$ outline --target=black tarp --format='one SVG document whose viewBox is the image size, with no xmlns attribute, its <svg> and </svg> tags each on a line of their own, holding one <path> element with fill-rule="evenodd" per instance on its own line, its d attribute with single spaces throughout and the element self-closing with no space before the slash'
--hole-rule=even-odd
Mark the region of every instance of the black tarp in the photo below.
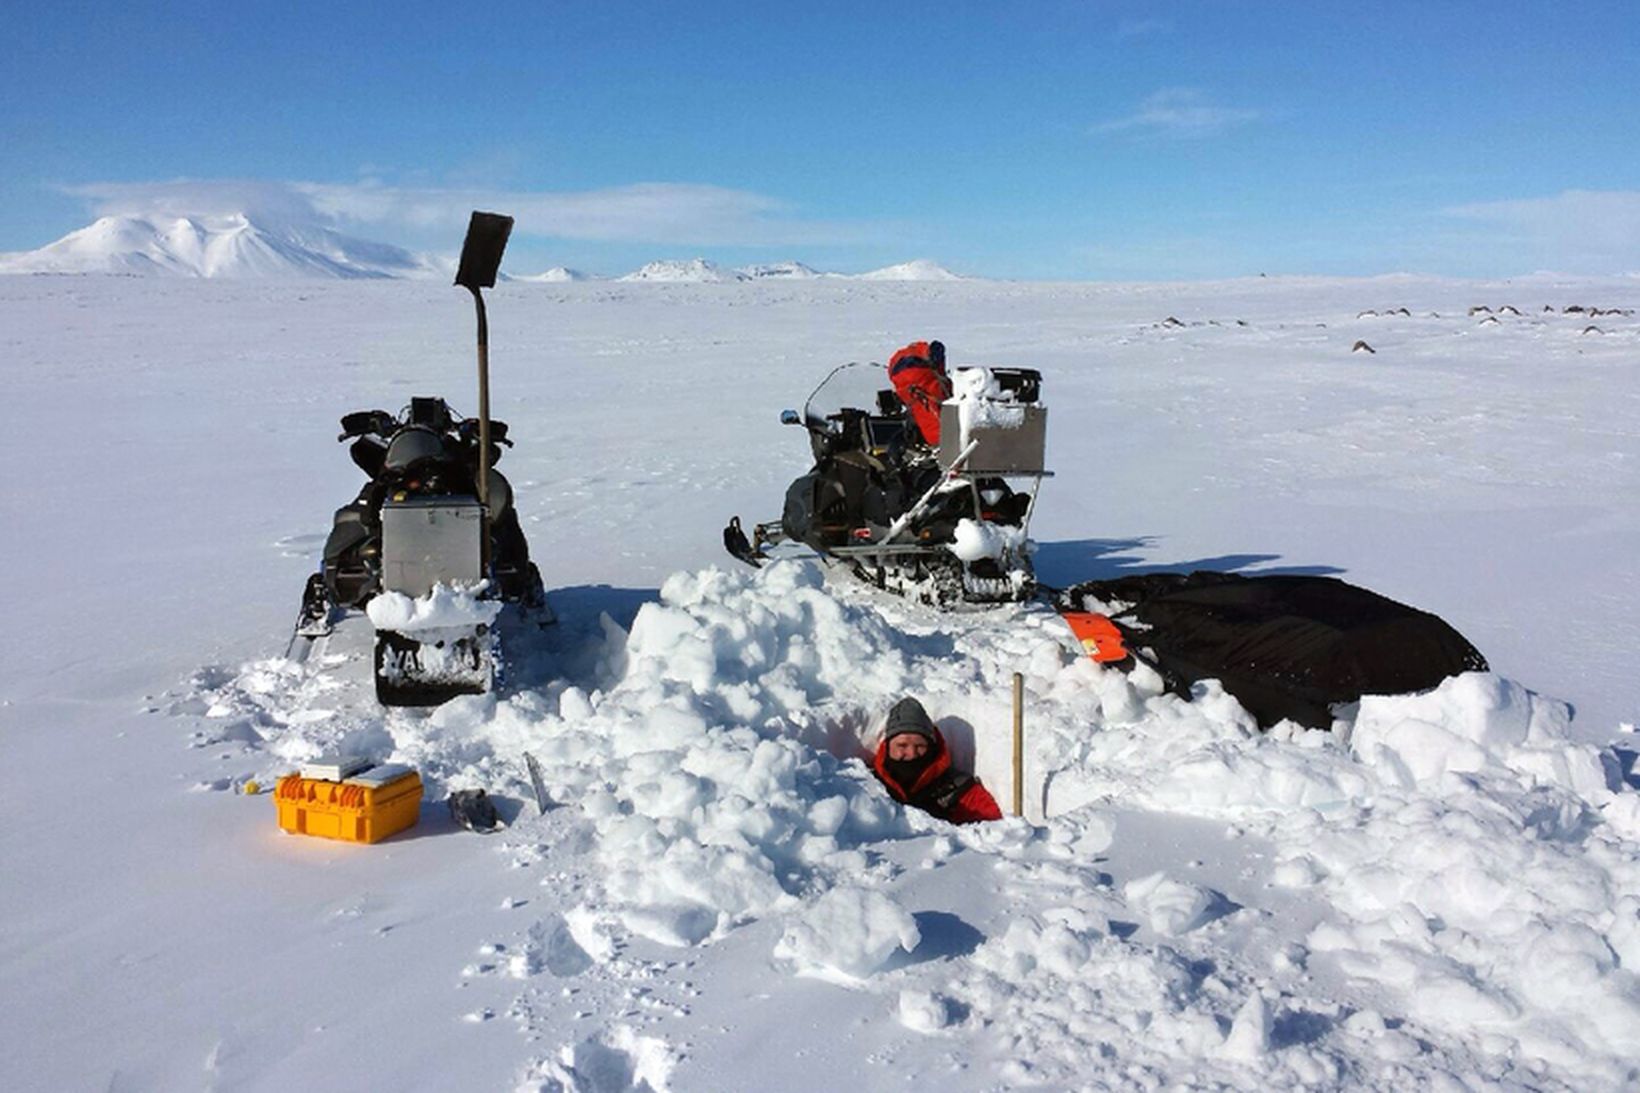
<svg viewBox="0 0 1640 1093">
<path fill-rule="evenodd" d="M 1333 705 L 1353 702 L 1366 694 L 1399 694 L 1426 690 L 1461 672 L 1488 669 L 1483 655 L 1441 618 L 1333 578 L 1298 575 L 1252 576 L 1198 570 L 1190 574 L 1154 573 L 1079 584 L 1063 593 L 1066 608 L 1105 612 L 1121 627 L 1130 649 L 1159 669 L 1172 688 L 1187 694 L 1191 682 L 1214 677 L 1266 728 L 1285 718 L 1316 728 L 1331 727 Z"/>
</svg>

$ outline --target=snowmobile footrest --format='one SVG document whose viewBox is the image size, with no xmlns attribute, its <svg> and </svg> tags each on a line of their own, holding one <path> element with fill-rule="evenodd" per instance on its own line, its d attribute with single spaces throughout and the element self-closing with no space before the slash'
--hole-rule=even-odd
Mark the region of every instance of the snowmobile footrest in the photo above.
<svg viewBox="0 0 1640 1093">
<path fill-rule="evenodd" d="M 740 561 L 757 568 L 763 564 L 764 558 L 752 545 L 742 529 L 740 517 L 732 517 L 723 531 L 723 542 L 727 552 Z"/>
</svg>

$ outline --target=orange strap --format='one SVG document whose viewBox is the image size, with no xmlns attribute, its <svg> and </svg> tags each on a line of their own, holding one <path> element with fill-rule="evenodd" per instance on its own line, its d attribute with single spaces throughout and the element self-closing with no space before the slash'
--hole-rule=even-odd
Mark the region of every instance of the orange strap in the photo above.
<svg viewBox="0 0 1640 1093">
<path fill-rule="evenodd" d="M 1062 616 L 1091 659 L 1098 663 L 1112 663 L 1126 659 L 1131 655 L 1126 645 L 1121 631 L 1109 617 L 1098 613 L 1082 611 L 1063 611 Z"/>
</svg>

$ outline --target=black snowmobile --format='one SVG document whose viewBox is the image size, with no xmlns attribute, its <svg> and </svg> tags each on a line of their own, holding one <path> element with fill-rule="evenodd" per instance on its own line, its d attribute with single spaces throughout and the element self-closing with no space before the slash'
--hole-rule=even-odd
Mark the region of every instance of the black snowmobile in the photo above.
<svg viewBox="0 0 1640 1093">
<path fill-rule="evenodd" d="M 377 697 L 384 705 L 434 705 L 462 693 L 482 693 L 491 687 L 494 669 L 492 621 L 500 603 L 517 605 L 550 622 L 540 574 L 531 561 L 506 478 L 493 468 L 504 446 L 511 446 L 506 424 L 488 418 L 487 329 L 479 287 L 491 286 L 512 219 L 475 212 L 456 282 L 472 290 L 479 312 L 480 415 L 472 418 L 456 415 L 441 397 L 417 397 L 398 416 L 376 409 L 343 416 L 340 441 L 351 441 L 350 455 L 369 480 L 356 498 L 336 511 L 319 572 L 309 578 L 292 644 L 328 634 L 340 615 L 350 608 L 368 610 L 376 627 L 374 670 Z"/>
<path fill-rule="evenodd" d="M 871 584 L 936 605 L 1012 602 L 1030 598 L 1036 589 L 1025 536 L 1042 479 L 1051 476 L 1044 468 L 1046 409 L 1040 402 L 1041 374 L 1029 369 L 963 369 L 954 374 L 959 394 L 937 406 L 941 428 L 938 447 L 929 444 L 881 364 L 855 362 L 835 368 L 808 398 L 802 413 L 783 411 L 781 422 L 806 428 L 815 465 L 788 488 L 781 520 L 756 524 L 750 541 L 736 516 L 723 531 L 725 548 L 736 558 L 758 567 L 771 547 L 787 540 L 801 543 Z"/>
</svg>

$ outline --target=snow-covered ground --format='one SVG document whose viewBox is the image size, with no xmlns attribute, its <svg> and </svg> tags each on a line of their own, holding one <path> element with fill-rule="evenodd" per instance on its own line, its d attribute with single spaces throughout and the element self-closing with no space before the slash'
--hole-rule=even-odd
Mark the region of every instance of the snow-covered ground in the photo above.
<svg viewBox="0 0 1640 1093">
<path fill-rule="evenodd" d="M 7 650 L 0 672 L 0 989 L 8 1003 L 0 1044 L 19 1088 L 260 1089 L 317 1081 L 388 1087 L 707 1090 L 874 1088 L 1627 1088 L 1640 1077 L 1640 797 L 1630 784 L 1640 702 L 1640 317 L 1563 310 L 1637 306 L 1636 280 L 1262 279 L 1191 285 L 1050 285 L 783 280 L 728 284 L 506 283 L 490 295 L 494 405 L 518 442 L 502 461 L 561 622 L 546 632 L 505 634 L 512 657 L 502 692 L 424 712 L 379 710 L 369 699 L 368 627 L 354 618 L 301 664 L 282 658 L 302 583 L 358 473 L 334 439 L 340 414 L 439 393 L 472 410 L 472 305 L 462 291 L 427 282 L 236 282 L 45 276 L 0 278 L 0 354 L 13 412 L 3 435 Z M 1343 738 L 1282 730 L 1263 736 L 1212 686 L 1189 704 L 1080 658 L 1054 615 L 1035 606 L 945 615 L 827 580 L 804 560 L 745 572 L 720 555 L 724 519 L 772 517 L 807 445 L 777 422 L 836 362 L 871 359 L 915 337 L 943 337 L 955 362 L 1034 366 L 1044 371 L 1052 467 L 1033 529 L 1041 577 L 1056 584 L 1153 568 L 1330 573 L 1445 616 L 1496 669 L 1419 697 L 1369 699 Z M 1008 684 L 1027 676 L 1026 819 L 955 830 L 893 806 L 855 757 L 892 699 L 915 693 L 1006 801 Z M 235 792 L 336 745 L 416 764 L 430 788 L 419 827 L 374 848 L 281 836 L 269 798 Z M 481 838 L 448 822 L 441 797 L 473 785 L 500 795 L 509 830 Z M 538 816 L 520 760 L 540 758 L 554 806 Z"/>
</svg>

